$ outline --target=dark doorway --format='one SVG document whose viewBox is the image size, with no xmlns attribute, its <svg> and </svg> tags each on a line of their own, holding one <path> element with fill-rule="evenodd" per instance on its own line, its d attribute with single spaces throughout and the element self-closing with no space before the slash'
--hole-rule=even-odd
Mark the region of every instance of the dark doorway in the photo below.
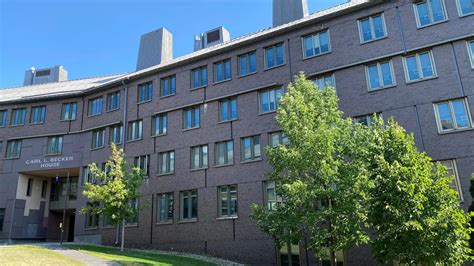
<svg viewBox="0 0 474 266">
<path fill-rule="evenodd" d="M 75 218 L 75 214 L 74 216 L 73 214 L 69 216 L 69 221 L 68 232 L 67 241 L 69 242 L 73 242 L 74 240 L 74 236 Z"/>
</svg>

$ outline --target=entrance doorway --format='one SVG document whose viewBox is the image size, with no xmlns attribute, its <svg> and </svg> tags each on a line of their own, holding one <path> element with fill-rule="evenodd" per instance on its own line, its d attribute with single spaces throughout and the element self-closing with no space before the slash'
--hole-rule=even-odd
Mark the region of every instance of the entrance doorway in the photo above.
<svg viewBox="0 0 474 266">
<path fill-rule="evenodd" d="M 74 241 L 74 237 L 75 219 L 75 215 L 73 214 L 72 213 L 69 217 L 68 229 L 67 240 L 68 242 L 72 242 Z"/>
</svg>

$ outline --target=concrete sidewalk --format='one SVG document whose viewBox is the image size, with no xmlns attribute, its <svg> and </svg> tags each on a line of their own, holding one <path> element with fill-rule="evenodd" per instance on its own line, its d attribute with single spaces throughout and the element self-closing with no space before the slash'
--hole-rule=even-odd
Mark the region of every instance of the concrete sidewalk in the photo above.
<svg viewBox="0 0 474 266">
<path fill-rule="evenodd" d="M 75 260 L 84 263 L 85 265 L 98 266 L 120 266 L 121 264 L 106 260 L 87 254 L 61 246 L 59 243 L 35 243 L 34 245 L 43 247 Z"/>
</svg>

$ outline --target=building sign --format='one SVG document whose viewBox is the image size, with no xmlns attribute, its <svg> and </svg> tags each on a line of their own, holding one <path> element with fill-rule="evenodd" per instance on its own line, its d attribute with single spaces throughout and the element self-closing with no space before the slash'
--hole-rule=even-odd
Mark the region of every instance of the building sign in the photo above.
<svg viewBox="0 0 474 266">
<path fill-rule="evenodd" d="M 26 165 L 37 166 L 41 168 L 46 168 L 57 167 L 61 166 L 61 163 L 66 162 L 72 161 L 74 160 L 74 156 L 66 156 L 62 157 L 49 157 L 41 159 L 32 159 L 26 160 Z"/>
</svg>

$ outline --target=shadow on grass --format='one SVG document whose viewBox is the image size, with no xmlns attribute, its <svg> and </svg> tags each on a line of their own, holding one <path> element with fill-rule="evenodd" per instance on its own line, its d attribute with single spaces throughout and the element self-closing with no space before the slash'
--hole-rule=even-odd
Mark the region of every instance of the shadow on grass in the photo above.
<svg viewBox="0 0 474 266">
<path fill-rule="evenodd" d="M 150 252 L 146 252 L 135 250 L 126 250 L 122 252 L 118 249 L 107 247 L 89 245 L 71 244 L 67 244 L 66 246 L 71 249 L 77 250 L 95 256 L 124 265 L 129 266 L 169 265 L 176 266 L 186 265 L 195 266 L 201 266 L 216 265 L 211 263 L 202 261 L 196 259 L 184 257 L 170 255 L 158 254 Z"/>
</svg>

